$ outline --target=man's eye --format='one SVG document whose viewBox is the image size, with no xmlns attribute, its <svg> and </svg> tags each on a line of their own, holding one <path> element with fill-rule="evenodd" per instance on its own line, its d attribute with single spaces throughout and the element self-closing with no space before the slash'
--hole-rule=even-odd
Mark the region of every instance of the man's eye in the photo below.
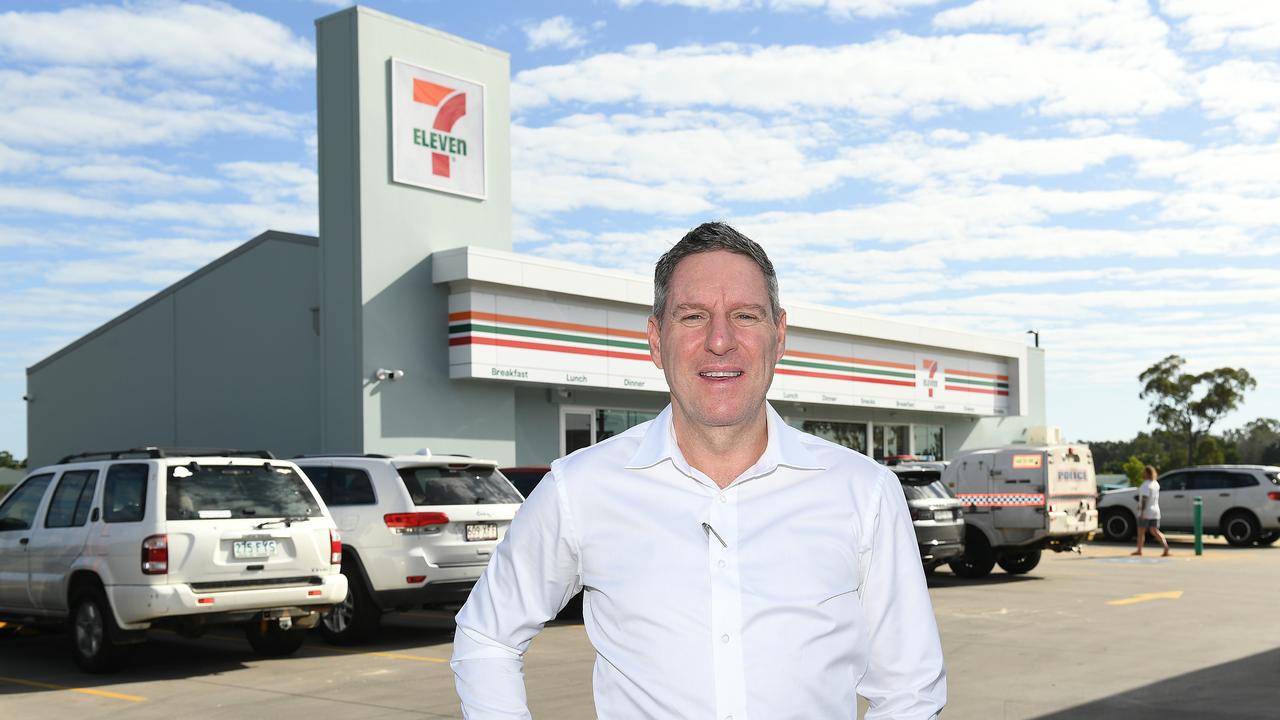
<svg viewBox="0 0 1280 720">
<path fill-rule="evenodd" d="M 705 315 L 701 313 L 691 313 L 680 316 L 679 320 L 683 323 L 694 323 L 701 322 L 705 317 Z"/>
<path fill-rule="evenodd" d="M 756 322 L 760 320 L 759 316 L 752 313 L 737 313 L 734 318 L 741 322 Z"/>
</svg>

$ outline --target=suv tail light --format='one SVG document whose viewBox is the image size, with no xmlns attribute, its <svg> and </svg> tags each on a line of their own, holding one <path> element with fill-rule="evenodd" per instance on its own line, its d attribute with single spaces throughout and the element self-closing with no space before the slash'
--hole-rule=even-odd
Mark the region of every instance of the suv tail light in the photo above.
<svg viewBox="0 0 1280 720">
<path fill-rule="evenodd" d="M 1274 501 L 1280 501 L 1280 492 L 1271 491 L 1267 493 L 1268 499 Z"/>
<path fill-rule="evenodd" d="M 393 513 L 384 515 L 384 521 L 386 525 L 394 534 L 418 534 L 439 532 L 442 526 L 451 522 L 445 513 L 437 512 L 413 512 L 411 513 Z"/>
<path fill-rule="evenodd" d="M 150 535 L 141 544 L 141 568 L 144 575 L 160 575 L 167 574 L 168 568 L 168 547 L 166 534 Z"/>
<path fill-rule="evenodd" d="M 340 565 L 342 561 L 342 551 L 341 538 L 339 532 L 335 529 L 331 528 L 329 531 L 330 541 L 330 561 L 332 565 Z"/>
</svg>

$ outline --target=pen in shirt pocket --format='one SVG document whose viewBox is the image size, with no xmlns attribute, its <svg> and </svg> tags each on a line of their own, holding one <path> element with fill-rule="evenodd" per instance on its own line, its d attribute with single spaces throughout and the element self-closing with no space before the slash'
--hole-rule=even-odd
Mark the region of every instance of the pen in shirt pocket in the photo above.
<svg viewBox="0 0 1280 720">
<path fill-rule="evenodd" d="M 715 529 L 707 522 L 700 523 L 705 532 L 708 536 L 708 540 L 713 534 L 723 547 L 727 548 L 727 544 Z"/>
</svg>

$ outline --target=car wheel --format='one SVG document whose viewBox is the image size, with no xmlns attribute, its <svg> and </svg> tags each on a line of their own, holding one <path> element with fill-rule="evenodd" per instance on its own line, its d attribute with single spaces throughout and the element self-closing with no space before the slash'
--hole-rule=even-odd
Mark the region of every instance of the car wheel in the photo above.
<svg viewBox="0 0 1280 720">
<path fill-rule="evenodd" d="M 118 629 L 107 600 L 101 590 L 94 588 L 80 593 L 73 602 L 70 616 L 72 648 L 75 662 L 82 670 L 93 673 L 111 672 L 120 669 L 128 660 L 128 646 L 119 644 L 116 640 Z"/>
<path fill-rule="evenodd" d="M 343 563 L 342 572 L 348 579 L 348 593 L 342 602 L 323 615 L 319 624 L 320 631 L 326 640 L 335 644 L 352 644 L 367 641 L 380 624 L 381 612 L 375 605 L 366 588 L 360 571 L 347 563 Z"/>
<path fill-rule="evenodd" d="M 247 622 L 244 627 L 246 638 L 257 654 L 266 657 L 285 657 L 294 654 L 301 646 L 305 639 L 305 630 L 298 628 L 282 630 L 277 620 Z"/>
<path fill-rule="evenodd" d="M 1005 554 L 997 560 L 1000 567 L 1009 574 L 1024 574 L 1035 568 L 1041 560 L 1042 551 L 1037 549 L 1031 551 Z"/>
<path fill-rule="evenodd" d="M 1259 546 L 1269 546 L 1273 544 L 1278 540 L 1280 540 L 1280 531 L 1272 531 L 1268 532 L 1262 533 L 1257 537 L 1257 542 Z"/>
<path fill-rule="evenodd" d="M 1245 512 L 1233 512 L 1223 519 L 1222 532 L 1229 544 L 1236 547 L 1248 547 L 1254 544 L 1260 534 L 1259 522 L 1250 514 Z"/>
<path fill-rule="evenodd" d="M 1104 535 L 1108 540 L 1117 541 L 1127 541 L 1133 539 L 1135 535 L 1136 523 L 1134 516 L 1126 510 L 1118 509 L 1105 512 L 1102 519 L 1102 527 Z"/>
<path fill-rule="evenodd" d="M 966 533 L 966 537 L 964 553 L 959 557 L 949 562 L 949 566 L 956 575 L 963 578 L 974 579 L 985 577 L 990 573 L 996 563 L 994 553 L 986 537 L 979 531 L 971 530 Z"/>
</svg>

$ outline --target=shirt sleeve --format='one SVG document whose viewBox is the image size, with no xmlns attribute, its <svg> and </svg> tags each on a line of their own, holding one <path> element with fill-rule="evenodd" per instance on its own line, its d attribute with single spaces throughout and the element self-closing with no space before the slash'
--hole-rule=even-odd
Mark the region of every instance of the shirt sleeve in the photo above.
<svg viewBox="0 0 1280 720">
<path fill-rule="evenodd" d="M 880 493 L 869 539 L 860 550 L 861 574 L 859 593 L 866 623 L 869 655 L 868 669 L 860 680 L 857 690 L 870 704 L 865 720 L 922 720 L 935 717 L 946 703 L 946 678 L 939 635 L 907 506 L 896 477 L 886 470 L 879 478 Z"/>
<path fill-rule="evenodd" d="M 552 471 L 543 479 L 519 509 L 502 542 L 456 618 L 457 626 L 451 663 L 464 718 L 468 720 L 510 720 L 530 718 L 523 675 L 523 656 L 533 638 L 581 588 L 578 553 L 564 489 Z"/>
</svg>

